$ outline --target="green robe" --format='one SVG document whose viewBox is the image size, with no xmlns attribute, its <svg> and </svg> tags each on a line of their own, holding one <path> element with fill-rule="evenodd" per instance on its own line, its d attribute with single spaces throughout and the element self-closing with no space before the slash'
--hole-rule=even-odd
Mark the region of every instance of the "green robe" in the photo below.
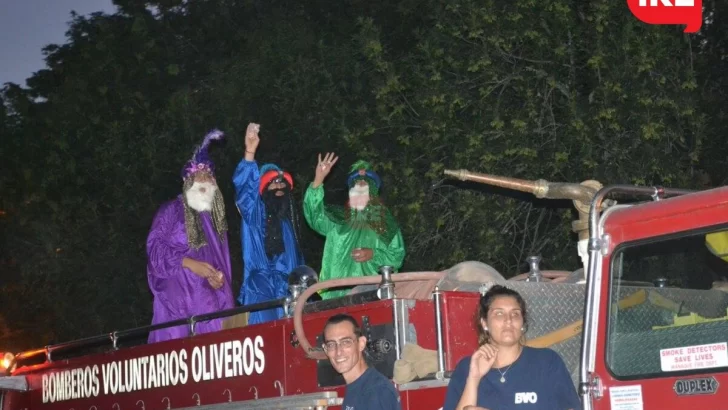
<svg viewBox="0 0 728 410">
<path fill-rule="evenodd" d="M 370 205 L 362 211 L 349 210 L 350 214 L 346 216 L 344 207 L 337 208 L 324 206 L 324 189 L 323 184 L 317 188 L 308 187 L 304 199 L 304 216 L 310 227 L 320 234 L 326 237 L 319 280 L 324 280 L 377 275 L 380 267 L 384 265 L 392 266 L 395 271 L 401 268 L 405 254 L 404 241 L 398 225 L 389 211 L 381 205 Z M 355 262 L 350 253 L 356 248 L 373 248 L 373 258 L 365 262 Z M 320 292 L 323 299 L 345 296 L 351 288 L 339 288 Z"/>
</svg>

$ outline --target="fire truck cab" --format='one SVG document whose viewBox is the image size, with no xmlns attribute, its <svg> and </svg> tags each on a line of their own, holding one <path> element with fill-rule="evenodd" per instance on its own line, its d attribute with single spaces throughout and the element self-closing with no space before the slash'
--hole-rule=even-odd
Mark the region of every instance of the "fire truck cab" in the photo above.
<svg viewBox="0 0 728 410">
<path fill-rule="evenodd" d="M 450 375 L 458 362 L 478 348 L 474 319 L 480 294 L 496 283 L 516 289 L 527 301 L 530 317 L 527 345 L 552 348 L 564 358 L 585 409 L 726 409 L 728 377 L 728 187 L 697 192 L 623 185 L 603 187 L 594 181 L 572 184 L 517 180 L 460 170 L 445 172 L 450 177 L 527 191 L 541 198 L 571 198 L 580 215 L 572 225 L 579 238 L 577 249 L 585 265 L 577 270 L 541 271 L 537 257 L 530 258 L 531 271 L 506 280 L 493 268 L 480 262 L 465 262 L 443 271 L 395 273 L 383 266 L 379 276 L 310 283 L 305 280 L 291 282 L 290 298 L 218 312 L 159 325 L 121 331 L 15 354 L 0 380 L 0 410 L 313 409 L 339 409 L 345 390 L 344 379 L 333 370 L 321 348 L 320 335 L 327 317 L 343 311 L 359 319 L 368 342 L 365 352 L 368 363 L 394 381 L 404 409 L 441 410 Z M 288 316 L 275 322 L 237 327 L 233 319 L 249 311 L 284 305 Z M 188 324 L 190 337 L 146 345 L 147 332 L 162 326 Z M 350 295 L 338 299 L 307 303 L 308 296 L 327 287 L 357 285 Z M 195 334 L 195 323 L 217 317 L 230 317 L 231 325 L 216 333 Z"/>
</svg>

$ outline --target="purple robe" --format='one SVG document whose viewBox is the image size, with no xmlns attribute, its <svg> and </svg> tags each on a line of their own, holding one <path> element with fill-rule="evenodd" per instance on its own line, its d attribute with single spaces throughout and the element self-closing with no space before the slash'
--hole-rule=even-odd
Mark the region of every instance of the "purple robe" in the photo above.
<svg viewBox="0 0 728 410">
<path fill-rule="evenodd" d="M 152 325 L 235 307 L 231 287 L 231 267 L 227 233 L 225 232 L 221 241 L 215 230 L 209 212 L 200 213 L 201 220 L 207 244 L 196 251 L 188 245 L 184 221 L 183 195 L 162 205 L 155 216 L 147 241 L 148 264 L 147 269 L 149 287 L 154 297 Z M 224 274 L 224 285 L 216 290 L 211 287 L 207 280 L 182 267 L 182 260 L 186 257 L 208 263 Z M 177 326 L 154 331 L 150 333 L 148 341 L 150 343 L 185 337 L 188 336 L 188 326 Z M 222 328 L 222 318 L 209 321 L 196 323 L 196 334 L 218 331 Z"/>
</svg>

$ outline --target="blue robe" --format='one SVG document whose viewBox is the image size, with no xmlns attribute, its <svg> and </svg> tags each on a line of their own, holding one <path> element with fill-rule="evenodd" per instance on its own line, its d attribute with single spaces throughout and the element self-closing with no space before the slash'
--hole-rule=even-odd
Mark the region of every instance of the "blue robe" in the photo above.
<svg viewBox="0 0 728 410">
<path fill-rule="evenodd" d="M 260 174 L 257 162 L 243 159 L 237 167 L 233 177 L 236 193 L 236 204 L 242 217 L 241 237 L 244 268 L 243 275 L 243 283 L 237 300 L 242 305 L 248 305 L 280 298 L 288 295 L 288 274 L 297 267 L 304 264 L 303 256 L 298 246 L 290 220 L 282 220 L 282 230 L 285 251 L 271 259 L 267 255 L 265 249 L 265 206 L 259 192 Z M 285 315 L 282 307 L 249 313 L 248 324 L 256 324 L 278 319 Z"/>
</svg>

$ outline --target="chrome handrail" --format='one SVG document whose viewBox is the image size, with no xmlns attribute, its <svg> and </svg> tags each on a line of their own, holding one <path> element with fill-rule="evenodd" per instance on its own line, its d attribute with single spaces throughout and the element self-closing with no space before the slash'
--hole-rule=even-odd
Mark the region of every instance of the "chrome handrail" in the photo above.
<svg viewBox="0 0 728 410">
<path fill-rule="evenodd" d="M 232 316 L 243 313 L 285 306 L 287 302 L 287 298 L 281 298 L 273 300 L 199 315 L 192 316 L 185 319 L 179 319 L 162 323 L 118 331 L 114 331 L 109 333 L 57 344 L 47 346 L 43 348 L 25 351 L 17 354 L 14 359 L 14 363 L 18 363 L 22 360 L 26 360 L 42 354 L 46 356 L 45 363 L 53 362 L 52 353 L 60 351 L 93 346 L 104 342 L 109 343 L 113 349 L 118 349 L 117 345 L 120 340 L 129 339 L 146 334 L 152 331 L 171 327 L 187 325 L 190 332 L 187 334 L 194 336 L 193 328 L 195 323 L 220 318 Z"/>
</svg>

